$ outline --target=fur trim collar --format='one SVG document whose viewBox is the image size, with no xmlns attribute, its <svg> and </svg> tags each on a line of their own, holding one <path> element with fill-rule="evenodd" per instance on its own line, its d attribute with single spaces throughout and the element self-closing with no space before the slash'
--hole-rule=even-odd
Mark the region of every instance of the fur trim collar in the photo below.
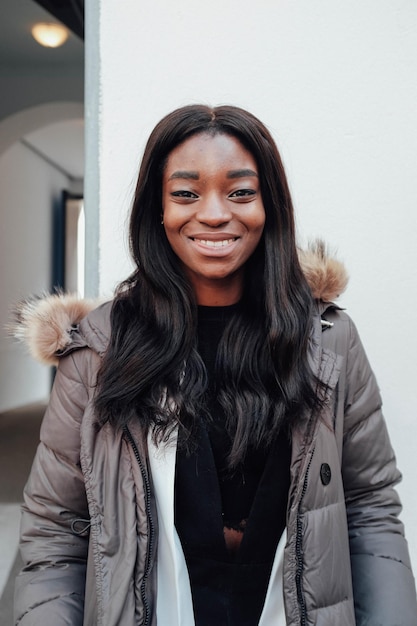
<svg viewBox="0 0 417 626">
<path fill-rule="evenodd" d="M 326 302 L 331 302 L 339 297 L 345 290 L 347 286 L 349 277 L 344 264 L 340 261 L 331 253 L 322 240 L 317 240 L 311 242 L 307 250 L 299 250 L 299 257 L 301 266 L 314 298 Z"/>
<path fill-rule="evenodd" d="M 99 301 L 86 299 L 81 301 L 76 295 L 60 293 L 56 294 L 45 294 L 39 297 L 35 297 L 22 301 L 17 304 L 13 313 L 14 320 L 9 327 L 10 334 L 26 345 L 31 355 L 38 361 L 47 365 L 57 365 L 59 355 L 72 343 L 72 332 L 86 315 L 99 305 Z"/>
<path fill-rule="evenodd" d="M 9 327 L 10 334 L 27 345 L 30 353 L 36 360 L 48 365 L 57 365 L 60 354 L 69 349 L 74 341 L 73 333 L 83 318 L 101 303 L 97 300 L 80 300 L 74 295 L 69 295 L 61 293 L 34 298 L 20 302 L 16 307 L 14 313 L 14 321 Z M 318 240 L 309 245 L 307 250 L 299 252 L 300 263 L 314 298 L 326 302 L 330 302 L 337 298 L 347 287 L 348 276 L 344 265 L 328 252 L 325 245 L 322 241 Z"/>
</svg>

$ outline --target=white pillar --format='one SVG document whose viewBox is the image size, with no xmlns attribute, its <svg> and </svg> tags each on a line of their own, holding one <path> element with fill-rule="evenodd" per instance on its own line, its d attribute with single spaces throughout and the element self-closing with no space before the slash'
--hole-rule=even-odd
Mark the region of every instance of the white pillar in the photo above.
<svg viewBox="0 0 417 626">
<path fill-rule="evenodd" d="M 86 192 L 87 212 L 91 211 L 90 231 L 98 237 L 100 257 L 94 247 L 90 256 L 98 267 L 99 291 L 107 294 L 131 270 L 127 258 L 126 216 L 130 204 L 140 157 L 148 134 L 156 122 L 174 107 L 193 102 L 237 104 L 250 110 L 269 126 L 283 155 L 295 201 L 300 240 L 319 235 L 338 248 L 352 278 L 343 303 L 357 323 L 383 392 L 387 421 L 404 479 L 400 491 L 404 504 L 403 520 L 406 524 L 414 567 L 417 571 L 417 535 L 414 531 L 417 508 L 414 456 L 417 437 L 416 400 L 416 374 L 417 334 L 415 326 L 417 262 L 417 178 L 414 170 L 417 156 L 417 45 L 417 3 L 412 0 L 352 0 L 346 3 L 329 0 L 258 0 L 224 0 L 196 1 L 92 0 L 86 6 L 93 21 L 86 35 L 96 39 L 86 49 L 94 52 L 92 59 L 87 56 L 87 98 L 93 98 L 91 125 L 98 152 L 87 152 Z M 97 231 L 97 205 L 100 219 Z"/>
</svg>

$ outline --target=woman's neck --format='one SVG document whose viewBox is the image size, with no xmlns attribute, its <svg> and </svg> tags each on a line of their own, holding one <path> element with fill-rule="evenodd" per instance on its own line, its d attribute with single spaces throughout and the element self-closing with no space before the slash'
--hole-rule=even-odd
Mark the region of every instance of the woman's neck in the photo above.
<svg viewBox="0 0 417 626">
<path fill-rule="evenodd" d="M 235 304 L 241 300 L 243 289 L 243 284 L 244 274 L 242 269 L 226 277 L 216 279 L 208 277 L 197 275 L 190 272 L 186 272 L 190 281 L 191 286 L 194 292 L 196 301 L 198 305 L 207 306 L 227 306 Z"/>
</svg>

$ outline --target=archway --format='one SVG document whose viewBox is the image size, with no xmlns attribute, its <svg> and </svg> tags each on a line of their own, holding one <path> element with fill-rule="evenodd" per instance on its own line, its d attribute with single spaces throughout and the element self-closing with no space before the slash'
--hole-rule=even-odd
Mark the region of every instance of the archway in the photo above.
<svg viewBox="0 0 417 626">
<path fill-rule="evenodd" d="M 28 133 L 55 122 L 73 119 L 79 119 L 84 117 L 84 107 L 82 103 L 78 102 L 53 102 L 25 109 L 7 117 L 0 121 L 0 155 L 10 146 Z"/>
</svg>

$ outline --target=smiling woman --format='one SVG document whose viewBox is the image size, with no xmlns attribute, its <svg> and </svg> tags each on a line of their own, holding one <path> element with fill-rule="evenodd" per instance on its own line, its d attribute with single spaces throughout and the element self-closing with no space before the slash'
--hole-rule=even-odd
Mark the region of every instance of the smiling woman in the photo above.
<svg viewBox="0 0 417 626">
<path fill-rule="evenodd" d="M 136 269 L 118 288 L 115 298 L 82 318 L 76 303 L 55 298 L 20 310 L 21 330 L 45 354 L 49 333 L 51 349 L 48 358 L 59 365 L 49 406 L 42 427 L 40 444 L 25 495 L 21 545 L 25 568 L 16 582 L 16 621 L 21 626 L 45 624 L 82 626 L 153 626 L 310 626 L 417 626 L 416 597 L 395 485 L 400 478 L 382 414 L 378 388 L 353 322 L 332 301 L 346 287 L 346 273 L 340 263 L 327 257 L 322 243 L 302 255 L 296 248 L 293 208 L 281 159 L 270 133 L 258 119 L 240 108 L 195 106 L 179 108 L 160 121 L 148 140 L 139 174 L 130 223 L 130 245 Z"/>
<path fill-rule="evenodd" d="M 265 217 L 256 162 L 253 157 L 236 138 L 225 134 L 204 134 L 192 136 L 170 153 L 163 173 L 163 223 L 169 243 L 178 257 L 191 284 L 198 304 L 211 306 L 233 304 L 241 299 L 243 291 L 244 267 L 246 262 L 256 248 L 262 235 Z"/>
</svg>

